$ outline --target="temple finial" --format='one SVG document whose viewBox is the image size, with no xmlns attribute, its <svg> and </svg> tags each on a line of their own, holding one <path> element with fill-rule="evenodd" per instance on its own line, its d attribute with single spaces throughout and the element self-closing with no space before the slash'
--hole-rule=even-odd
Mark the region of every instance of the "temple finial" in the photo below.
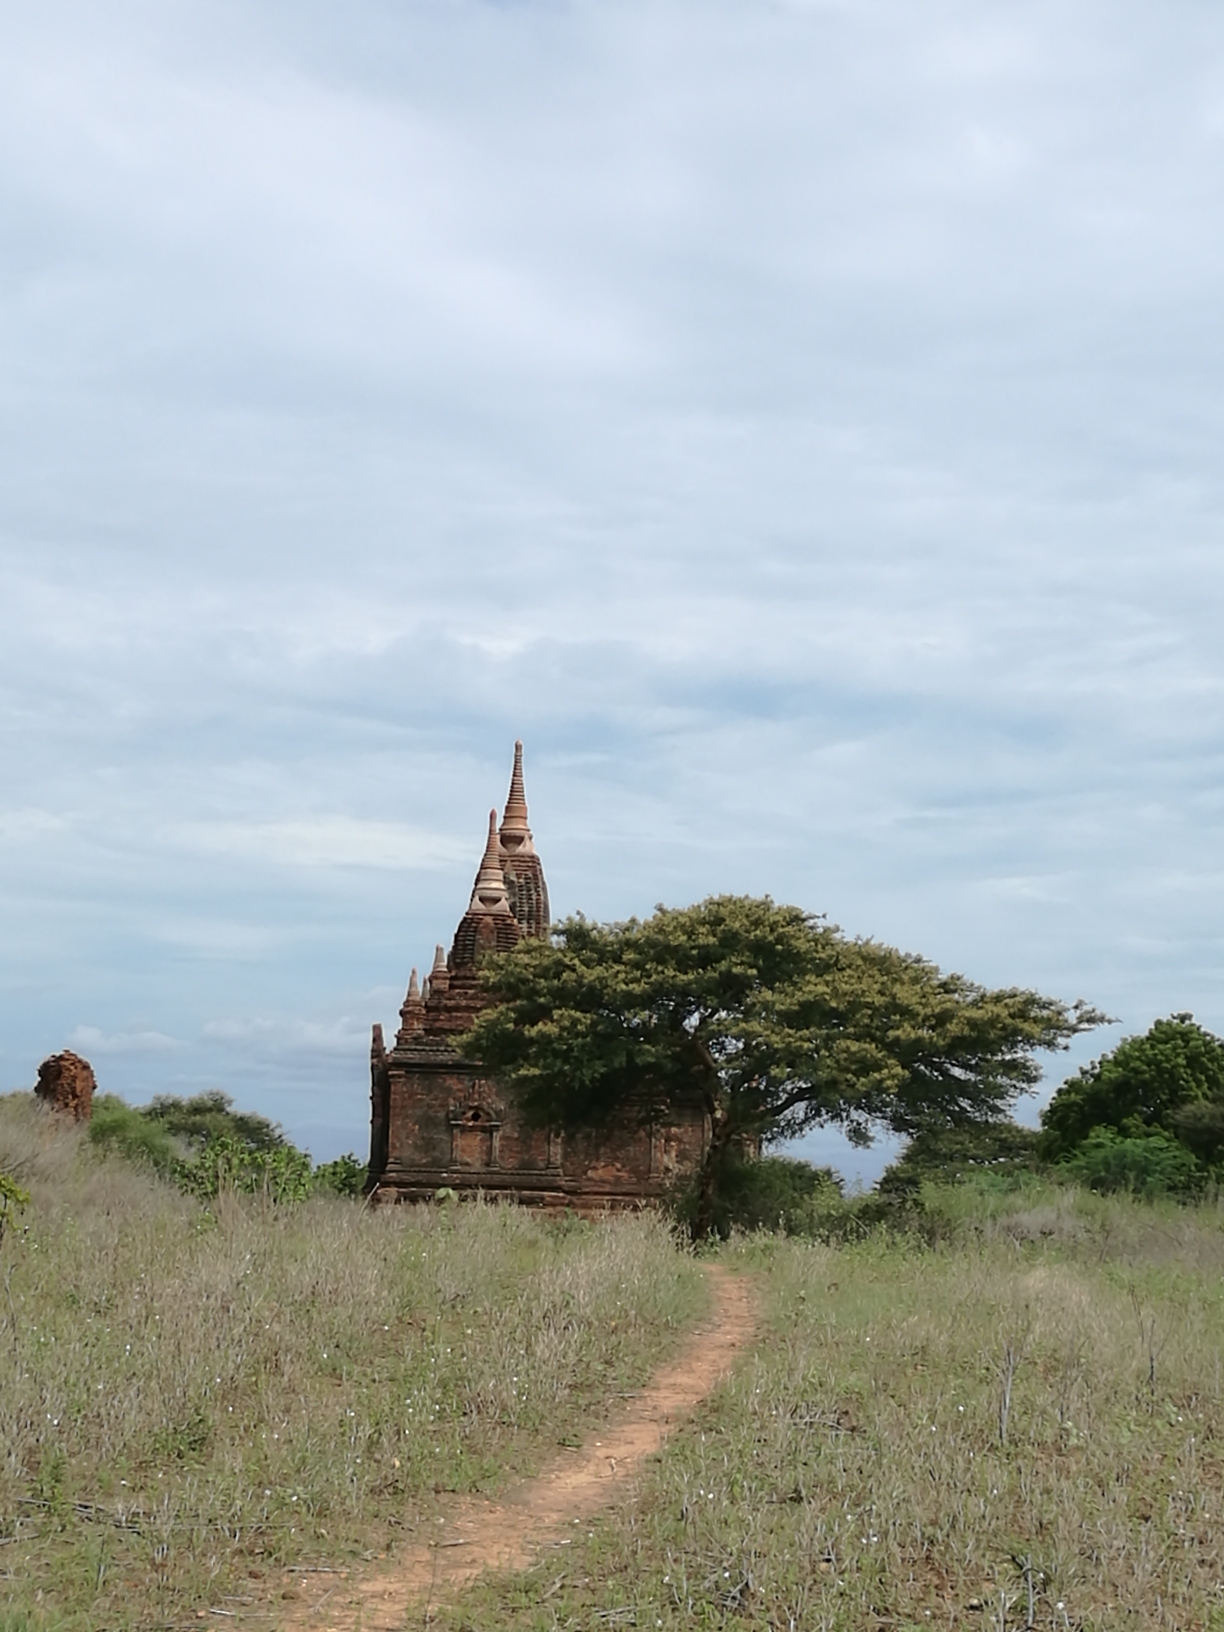
<svg viewBox="0 0 1224 1632">
<path fill-rule="evenodd" d="M 445 948 L 439 943 L 436 947 L 434 963 L 429 977 L 431 994 L 445 992 L 449 986 L 449 970 Z"/>
<path fill-rule="evenodd" d="M 515 743 L 513 769 L 508 797 L 500 830 L 500 838 L 503 848 L 513 853 L 530 854 L 534 849 L 532 836 L 528 821 L 528 812 L 525 794 L 522 764 L 522 741 L 518 739 Z"/>
<path fill-rule="evenodd" d="M 468 913 L 495 914 L 512 914 L 500 859 L 500 845 L 496 810 L 491 810 L 489 820 L 489 829 L 485 850 L 474 886 Z"/>
</svg>

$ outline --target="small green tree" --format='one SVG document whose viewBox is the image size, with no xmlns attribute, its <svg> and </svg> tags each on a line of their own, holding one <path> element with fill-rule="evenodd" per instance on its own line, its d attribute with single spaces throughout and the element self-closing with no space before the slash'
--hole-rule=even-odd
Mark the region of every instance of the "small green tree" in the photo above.
<svg viewBox="0 0 1224 1632">
<path fill-rule="evenodd" d="M 1033 1169 L 1038 1133 L 1009 1119 L 985 1121 L 968 1125 L 937 1127 L 922 1131 L 913 1138 L 896 1161 L 886 1169 L 876 1188 L 882 1196 L 902 1197 L 916 1195 L 924 1182 L 955 1184 L 982 1173 L 1011 1178 Z"/>
<path fill-rule="evenodd" d="M 1137 1132 L 1144 1129 L 1159 1130 L 1181 1141 L 1206 1166 L 1216 1166 L 1224 1156 L 1224 1042 L 1197 1024 L 1188 1012 L 1155 1021 L 1145 1034 L 1124 1039 L 1115 1049 L 1078 1071 L 1059 1088 L 1042 1114 L 1041 1156 L 1056 1161 L 1071 1157 L 1097 1129 Z"/>
<path fill-rule="evenodd" d="M 313 1183 L 317 1191 L 355 1199 L 362 1194 L 368 1173 L 367 1165 L 350 1152 L 340 1156 L 331 1162 L 319 1164 L 314 1170 Z"/>
<path fill-rule="evenodd" d="M 686 1104 L 702 1109 L 710 1134 L 695 1196 L 691 1230 L 698 1241 L 717 1228 L 720 1185 L 734 1168 L 734 1156 L 827 1122 L 839 1125 L 857 1142 L 868 1143 L 877 1127 L 913 1135 L 929 1126 L 998 1118 L 1041 1075 L 1033 1052 L 1058 1046 L 1104 1018 L 1081 1003 L 1071 1006 L 1024 989 L 988 990 L 917 957 L 869 940 L 853 940 L 809 913 L 762 898 L 721 896 L 684 909 L 658 908 L 650 919 L 603 926 L 570 917 L 546 941 L 524 940 L 514 951 L 485 958 L 481 976 L 492 1001 L 460 1044 L 514 1090 L 530 1121 L 560 1128 L 660 1123 Z"/>
</svg>

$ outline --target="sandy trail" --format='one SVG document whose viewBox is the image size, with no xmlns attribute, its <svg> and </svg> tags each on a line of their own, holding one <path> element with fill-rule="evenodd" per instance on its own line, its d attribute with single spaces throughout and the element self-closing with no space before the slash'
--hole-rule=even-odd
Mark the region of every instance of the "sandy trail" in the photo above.
<svg viewBox="0 0 1224 1632">
<path fill-rule="evenodd" d="M 418 1605 L 412 1621 L 427 1624 L 433 1604 L 488 1569 L 524 1569 L 546 1548 L 572 1535 L 573 1524 L 624 1496 L 644 1460 L 659 1450 L 673 1428 L 709 1394 L 756 1331 L 756 1306 L 751 1286 L 720 1266 L 706 1267 L 716 1296 L 713 1314 L 690 1335 L 678 1357 L 579 1449 L 563 1453 L 538 1476 L 521 1482 L 498 1501 L 459 1498 L 433 1527 L 435 1535 L 400 1552 L 389 1569 L 367 1574 L 321 1575 L 286 1573 L 286 1583 L 303 1593 L 306 1601 L 284 1606 L 286 1632 L 403 1632 L 410 1608 Z"/>
</svg>

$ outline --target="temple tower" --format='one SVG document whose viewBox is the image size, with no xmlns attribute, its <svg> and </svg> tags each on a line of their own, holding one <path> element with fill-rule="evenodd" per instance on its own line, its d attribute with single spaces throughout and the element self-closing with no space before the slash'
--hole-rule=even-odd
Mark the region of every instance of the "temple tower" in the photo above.
<svg viewBox="0 0 1224 1632">
<path fill-rule="evenodd" d="M 393 1048 L 385 1050 L 381 1027 L 375 1026 L 371 1055 L 371 1146 L 368 1189 L 379 1200 L 426 1200 L 443 1188 L 480 1192 L 535 1205 L 595 1211 L 654 1202 L 677 1171 L 690 1169 L 700 1160 L 705 1136 L 704 1112 L 683 1116 L 674 1128 L 627 1129 L 613 1138 L 584 1137 L 563 1140 L 558 1133 L 531 1127 L 477 1061 L 464 1058 L 455 1044 L 486 1002 L 479 978 L 479 961 L 485 955 L 509 952 L 524 937 L 546 938 L 550 925 L 547 884 L 528 821 L 521 742 L 516 742 L 509 792 L 502 820 L 491 810 L 484 847 L 467 908 L 456 929 L 448 956 L 439 945 L 424 984 L 412 969 Z"/>
</svg>

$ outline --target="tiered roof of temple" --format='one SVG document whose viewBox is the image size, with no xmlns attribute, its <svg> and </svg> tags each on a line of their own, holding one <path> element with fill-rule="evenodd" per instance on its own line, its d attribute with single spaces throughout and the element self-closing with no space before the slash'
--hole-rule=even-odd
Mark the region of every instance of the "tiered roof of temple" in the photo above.
<svg viewBox="0 0 1224 1632">
<path fill-rule="evenodd" d="M 490 812 L 487 839 L 468 907 L 456 929 L 449 956 L 438 945 L 431 970 L 422 984 L 416 968 L 412 970 L 395 1043 L 397 1050 L 446 1045 L 448 1039 L 468 1029 L 483 1001 L 477 971 L 478 958 L 486 952 L 510 950 L 523 936 L 545 937 L 550 923 L 547 885 L 528 821 L 522 766 L 522 741 L 515 743 L 513 771 L 505 811 L 499 825 L 496 810 Z"/>
</svg>

